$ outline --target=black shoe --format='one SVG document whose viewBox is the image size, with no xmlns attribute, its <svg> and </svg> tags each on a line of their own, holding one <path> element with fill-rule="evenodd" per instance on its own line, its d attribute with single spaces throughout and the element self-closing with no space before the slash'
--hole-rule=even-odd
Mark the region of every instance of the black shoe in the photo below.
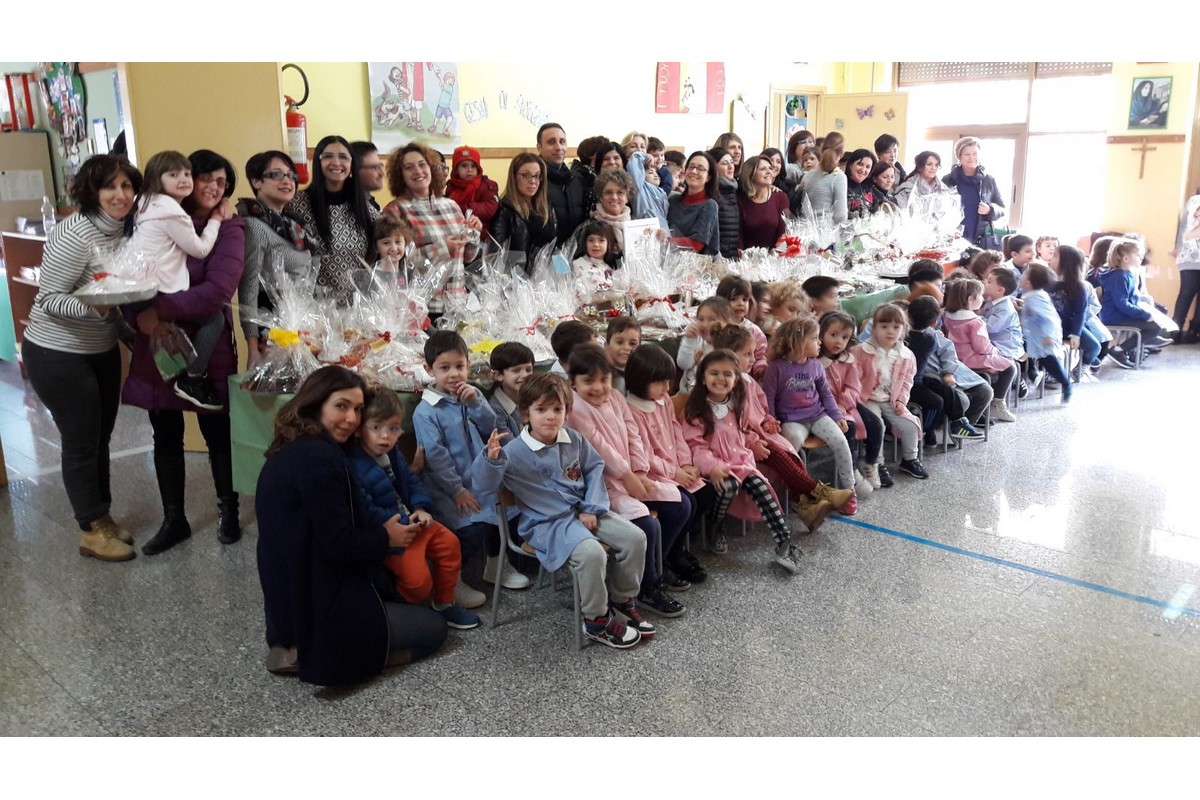
<svg viewBox="0 0 1200 800">
<path fill-rule="evenodd" d="M 649 589 L 644 588 L 637 598 L 637 605 L 656 615 L 667 618 L 674 618 L 683 615 L 687 609 L 669 595 L 662 592 L 661 588 L 657 586 Z M 628 616 L 626 609 L 618 607 L 620 611 Z"/>
<path fill-rule="evenodd" d="M 691 582 L 676 573 L 668 567 L 664 572 L 660 585 L 660 589 L 664 591 L 675 592 L 687 592 L 691 587 Z"/>
<path fill-rule="evenodd" d="M 223 544 L 230 544 L 238 542 L 242 536 L 239 519 L 238 498 L 236 494 L 232 496 L 220 499 L 218 511 L 218 541 Z"/>
<path fill-rule="evenodd" d="M 1144 339 L 1143 346 L 1147 348 L 1162 348 L 1170 345 L 1174 342 L 1170 339 L 1159 336 L 1152 336 Z"/>
<path fill-rule="evenodd" d="M 1188 330 L 1182 335 L 1181 343 L 1187 345 L 1191 345 L 1200 343 L 1200 330 Z"/>
<path fill-rule="evenodd" d="M 164 510 L 164 520 L 156 534 L 142 546 L 143 555 L 151 556 L 164 552 L 179 543 L 191 537 L 192 533 L 182 507 L 169 507 Z"/>
<path fill-rule="evenodd" d="M 877 468 L 880 485 L 885 488 L 894 486 L 894 480 L 885 464 L 879 464 Z"/>
<path fill-rule="evenodd" d="M 224 406 L 211 383 L 203 377 L 184 374 L 175 379 L 174 391 L 177 396 L 187 400 L 196 406 L 207 410 L 218 411 L 222 410 Z"/>
<path fill-rule="evenodd" d="M 918 459 L 913 459 L 909 460 L 905 459 L 900 461 L 899 469 L 904 472 L 916 478 L 924 480 L 929 477 L 928 473 Z"/>
<path fill-rule="evenodd" d="M 934 447 L 938 446 L 938 440 L 936 434 L 931 430 L 927 430 L 924 434 L 923 441 L 924 445 L 930 447 Z"/>
<path fill-rule="evenodd" d="M 1130 355 L 1124 350 L 1111 349 L 1105 356 L 1105 360 L 1123 369 L 1135 369 L 1136 365 Z"/>
<path fill-rule="evenodd" d="M 692 584 L 697 584 L 705 582 L 708 576 L 706 570 L 690 551 L 683 550 L 669 560 L 668 565 L 671 572 Z"/>
<path fill-rule="evenodd" d="M 1023 377 L 1020 381 L 1017 394 L 1019 399 L 1025 399 L 1029 393 L 1029 385 Z M 1036 378 L 1034 378 L 1035 382 L 1036 384 Z"/>
<path fill-rule="evenodd" d="M 641 638 L 648 641 L 654 637 L 656 633 L 654 625 L 644 618 L 639 607 L 633 599 L 623 603 L 611 605 L 608 617 L 613 618 L 617 612 L 626 619 L 628 626 L 639 633 Z"/>
</svg>

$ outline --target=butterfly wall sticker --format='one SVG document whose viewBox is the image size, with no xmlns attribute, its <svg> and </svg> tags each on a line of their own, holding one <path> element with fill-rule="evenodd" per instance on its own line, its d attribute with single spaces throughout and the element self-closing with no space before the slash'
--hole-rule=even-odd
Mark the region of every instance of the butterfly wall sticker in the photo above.
<svg viewBox="0 0 1200 800">
<path fill-rule="evenodd" d="M 896 115 L 896 113 L 894 109 L 889 108 L 884 114 L 885 118 L 890 121 L 894 119 Z"/>
<path fill-rule="evenodd" d="M 860 121 L 868 117 L 873 117 L 875 108 L 874 105 L 870 105 L 865 108 L 856 108 L 856 112 Z"/>
<path fill-rule="evenodd" d="M 841 118 L 836 118 L 834 123 L 836 129 L 840 130 L 844 128 L 845 124 L 844 120 Z"/>
</svg>

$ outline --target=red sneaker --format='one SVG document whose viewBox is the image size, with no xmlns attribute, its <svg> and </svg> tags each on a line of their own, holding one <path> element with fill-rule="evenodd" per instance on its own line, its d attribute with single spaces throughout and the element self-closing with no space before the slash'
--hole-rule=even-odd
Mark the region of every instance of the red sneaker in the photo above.
<svg viewBox="0 0 1200 800">
<path fill-rule="evenodd" d="M 855 515 L 858 509 L 858 505 L 857 494 L 851 496 L 838 513 L 844 516 L 851 516 Z"/>
</svg>

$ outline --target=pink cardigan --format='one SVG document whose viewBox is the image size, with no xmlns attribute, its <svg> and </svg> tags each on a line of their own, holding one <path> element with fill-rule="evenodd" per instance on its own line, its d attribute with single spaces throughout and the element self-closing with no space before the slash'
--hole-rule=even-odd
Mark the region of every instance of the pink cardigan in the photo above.
<svg viewBox="0 0 1200 800">
<path fill-rule="evenodd" d="M 637 427 L 640 438 L 647 451 L 650 478 L 674 484 L 676 470 L 680 467 L 693 465 L 692 454 L 684 438 L 683 429 L 674 412 L 673 404 L 669 397 L 656 401 L 644 401 L 630 396 L 627 404 Z M 689 492 L 695 492 L 704 486 L 703 479 L 697 479 L 694 484 L 684 486 Z M 643 408 L 648 402 L 652 409 L 648 411 Z"/>
<path fill-rule="evenodd" d="M 754 362 L 750 371 L 751 376 L 756 380 L 761 380 L 767 368 L 767 355 L 768 341 L 764 331 L 747 317 L 743 319 L 741 326 L 750 332 L 755 344 L 754 355 Z"/>
<path fill-rule="evenodd" d="M 906 409 L 901 415 L 920 426 L 920 420 L 906 410 L 916 373 L 916 359 L 912 352 L 903 344 L 896 344 L 901 350 L 900 358 L 894 363 L 890 384 L 889 403 L 900 402 Z M 880 382 L 880 375 L 876 360 L 876 354 L 882 350 L 873 340 L 855 346 L 851 352 L 854 357 L 863 363 L 862 373 L 861 402 L 868 401 Z"/>
<path fill-rule="evenodd" d="M 855 421 L 855 439 L 866 439 L 866 431 L 857 406 L 863 399 L 862 386 L 863 381 L 862 367 L 866 360 L 857 358 L 850 351 L 843 360 L 831 360 L 827 365 L 823 362 L 827 359 L 822 358 L 828 384 L 835 401 L 844 416 Z"/>
<path fill-rule="evenodd" d="M 761 438 L 754 431 L 743 428 L 732 410 L 723 418 L 715 421 L 713 432 L 705 437 L 702 421 L 687 422 L 686 417 L 682 422 L 685 439 L 691 450 L 695 466 L 707 477 L 719 465 L 740 482 L 754 474 L 767 481 L 757 468 L 751 446 Z M 731 514 L 741 519 L 760 520 L 761 516 L 755 504 L 745 492 L 740 492 L 729 509 Z M 773 486 L 770 491 L 775 494 Z"/>
<path fill-rule="evenodd" d="M 630 496 L 622 480 L 629 472 L 648 473 L 650 465 L 635 422 L 628 406 L 620 392 L 611 391 L 605 406 L 594 407 L 576 393 L 567 424 L 578 431 L 597 451 L 605 462 L 604 476 L 613 513 L 628 519 L 636 519 L 650 515 L 649 509 L 641 501 Z M 647 500 L 680 502 L 680 495 L 673 482 L 667 483 L 652 478 L 653 490 Z"/>
<path fill-rule="evenodd" d="M 1011 360 L 1001 355 L 991 343 L 984 320 L 972 312 L 944 312 L 942 319 L 943 329 L 948 339 L 954 344 L 959 360 L 970 369 L 998 372 L 1008 369 L 1012 364 Z"/>
</svg>

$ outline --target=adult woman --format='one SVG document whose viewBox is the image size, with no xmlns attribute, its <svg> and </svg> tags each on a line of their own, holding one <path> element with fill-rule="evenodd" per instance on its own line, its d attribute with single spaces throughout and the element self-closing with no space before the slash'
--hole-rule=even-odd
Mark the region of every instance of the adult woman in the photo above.
<svg viewBox="0 0 1200 800">
<path fill-rule="evenodd" d="M 584 210 L 589 215 L 596 202 L 593 189 L 596 173 L 593 167 L 595 154 L 603 146 L 609 142 L 606 136 L 592 136 L 580 141 L 577 147 L 577 157 L 571 164 L 569 170 L 575 180 L 580 182 L 584 189 Z"/>
<path fill-rule="evenodd" d="M 895 191 L 896 200 L 899 207 L 904 208 L 913 200 L 917 198 L 944 193 L 949 191 L 948 187 L 937 179 L 937 173 L 940 168 L 940 158 L 934 151 L 923 151 L 916 156 L 913 171 L 899 186 Z"/>
<path fill-rule="evenodd" d="M 822 154 L 825 150 L 831 150 L 835 152 L 837 156 L 837 163 L 840 165 L 845 154 L 845 137 L 840 133 L 835 131 L 828 134 L 823 138 L 823 143 L 821 147 Z"/>
<path fill-rule="evenodd" d="M 1179 327 L 1178 341 L 1187 344 L 1200 343 L 1200 301 L 1196 305 L 1196 310 L 1192 314 L 1190 326 L 1185 324 L 1194 300 L 1200 300 L 1200 193 L 1187 200 L 1177 231 L 1175 248 L 1170 253 L 1175 260 L 1180 274 L 1180 288 L 1174 308 L 1173 319 Z"/>
<path fill-rule="evenodd" d="M 818 167 L 804 174 L 799 187 L 804 197 L 803 212 L 806 217 L 814 220 L 826 218 L 835 223 L 845 222 L 847 218 L 847 178 L 838 165 L 840 154 L 836 148 L 827 148 L 822 150 Z"/>
<path fill-rule="evenodd" d="M 146 409 L 153 430 L 155 470 L 165 517 L 157 533 L 141 549 L 146 556 L 160 553 L 192 536 L 185 512 L 184 410 L 197 411 L 193 405 L 175 394 L 171 385 L 163 380 L 154 362 L 152 339 L 167 332 L 174 324 L 191 334 L 191 323 L 183 322 L 223 313 L 226 321 L 207 371 L 225 411 L 196 413 L 208 450 L 211 472 L 218 499 L 218 540 L 224 544 L 236 542 L 241 536 L 238 514 L 238 495 L 233 491 L 228 390 L 228 377 L 236 371 L 237 362 L 232 333 L 232 315 L 228 306 L 243 276 L 245 252 L 244 219 L 235 217 L 221 224 L 214 247 L 204 259 L 188 258 L 190 285 L 185 292 L 157 295 L 150 307 L 133 317 L 137 330 L 128 376 L 122 394 L 123 403 Z M 193 194 L 182 202 L 199 232 L 213 211 L 232 195 L 237 181 L 233 166 L 222 156 L 210 150 L 198 150 L 188 156 L 195 177 Z"/>
<path fill-rule="evenodd" d="M 627 204 L 630 195 L 635 191 L 632 178 L 624 171 L 614 168 L 607 168 L 600 171 L 594 183 L 594 191 L 599 201 L 591 215 L 592 219 L 608 224 L 612 228 L 618 247 L 618 256 L 624 252 L 624 224 L 633 218 Z"/>
<path fill-rule="evenodd" d="M 623 148 L 618 143 L 610 141 L 599 146 L 593 158 L 593 168 L 597 174 L 604 169 L 624 169 L 627 161 Z"/>
<path fill-rule="evenodd" d="M 739 171 L 742 165 L 744 156 L 744 143 L 738 135 L 732 132 L 726 132 L 717 137 L 712 149 L 721 149 L 729 154 L 733 162 L 735 174 Z"/>
<path fill-rule="evenodd" d="M 555 242 L 557 228 L 555 215 L 547 200 L 546 163 L 534 153 L 521 153 L 511 161 L 505 191 L 500 201 L 500 208 L 492 222 L 492 235 L 499 244 L 507 247 L 509 265 L 532 265 L 536 252 L 546 245 Z"/>
<path fill-rule="evenodd" d="M 143 183 L 139 171 L 122 159 L 102 154 L 86 160 L 73 180 L 72 197 L 80 210 L 54 227 L 45 245 L 37 293 L 24 334 L 22 355 L 32 387 L 51 414 L 62 440 L 61 467 L 64 488 L 81 532 L 79 554 L 107 561 L 123 561 L 135 558 L 131 535 L 111 518 L 109 444 L 118 411 L 122 368 L 118 345 L 123 320 L 115 309 L 87 306 L 72 294 L 75 290 L 91 282 L 94 274 L 106 268 L 100 253 L 117 247 L 125 240 L 125 219 L 133 210 L 135 196 Z"/>
<path fill-rule="evenodd" d="M 634 152 L 647 152 L 648 138 L 644 133 L 634 131 L 630 131 L 621 139 L 620 143 L 627 161 L 631 157 Z"/>
<path fill-rule="evenodd" d="M 892 191 L 896 181 L 897 173 L 895 165 L 879 159 L 871 170 L 870 178 L 875 190 L 875 199 L 874 208 L 879 209 L 883 204 L 887 204 L 894 208 L 898 207 L 897 201 Z"/>
<path fill-rule="evenodd" d="M 759 156 L 769 159 L 774 174 L 773 185 L 778 189 L 786 193 L 789 197 L 794 194 L 796 183 L 788 178 L 784 169 L 783 154 L 778 148 L 765 148 Z"/>
<path fill-rule="evenodd" d="M 669 198 L 668 215 L 671 236 L 676 243 L 707 255 L 717 255 L 720 246 L 717 198 L 718 192 L 716 161 L 705 151 L 695 151 L 688 157 L 683 173 L 683 187 L 681 192 L 672 194 Z"/>
<path fill-rule="evenodd" d="M 388 160 L 388 186 L 395 199 L 385 206 L 384 213 L 393 214 L 408 223 L 413 231 L 413 243 L 416 249 L 410 259 L 419 269 L 426 261 L 453 260 L 455 264 L 439 295 L 429 299 L 428 307 L 431 313 L 441 313 L 444 307 L 442 294 L 462 294 L 465 290 L 462 263 L 474 259 L 478 246 L 468 242 L 467 227 L 480 232 L 482 225 L 477 218 L 465 219 L 458 205 L 444 195 L 444 185 L 438 180 L 430 165 L 438 162 L 432 151 L 423 144 L 412 142 L 390 153 Z"/>
<path fill-rule="evenodd" d="M 786 149 L 785 169 L 788 178 L 798 185 L 804 170 L 801 164 L 801 156 L 804 149 L 814 146 L 815 140 L 811 131 L 801 130 L 792 135 L 789 139 Z"/>
<path fill-rule="evenodd" d="M 1167 104 L 1153 97 L 1153 83 L 1148 80 L 1142 80 L 1135 88 L 1129 115 L 1129 127 L 1163 127 L 1164 123 L 1159 123 L 1159 119 L 1166 112 Z"/>
<path fill-rule="evenodd" d="M 738 255 L 738 242 L 740 223 L 740 216 L 737 197 L 738 185 L 736 180 L 737 170 L 733 156 L 722 148 L 714 148 L 709 151 L 717 167 L 719 223 L 720 255 L 727 259 L 735 259 Z"/>
<path fill-rule="evenodd" d="M 769 159 L 762 156 L 753 156 L 747 160 L 742 170 L 741 181 L 741 191 L 737 197 L 739 208 L 739 249 L 744 250 L 753 247 L 773 248 L 785 231 L 784 217 L 789 212 L 789 201 L 786 193 L 775 189 L 773 183 L 775 171 Z"/>
<path fill-rule="evenodd" d="M 373 220 L 380 214 L 369 203 L 358 182 L 359 165 L 347 140 L 340 136 L 332 135 L 320 139 L 313 154 L 319 172 L 305 190 L 297 194 L 292 202 L 291 210 L 303 223 L 311 247 L 321 260 L 317 280 L 318 285 L 327 287 L 332 297 L 342 304 L 348 303 L 355 289 L 350 274 L 361 267 L 359 258 L 370 261 L 373 248 L 372 230 Z"/>
<path fill-rule="evenodd" d="M 340 366 L 327 366 L 313 373 L 275 417 L 275 436 L 258 480 L 256 499 L 259 533 L 257 560 L 264 601 L 269 670 L 278 673 L 298 672 L 302 680 L 323 685 L 354 683 L 372 676 L 389 663 L 402 663 L 434 653 L 446 639 L 446 624 L 440 614 L 420 606 L 383 602 L 372 586 L 371 569 L 381 565 L 390 548 L 407 546 L 413 537 L 396 515 L 382 526 L 358 525 L 363 516 L 354 509 L 350 467 L 342 447 L 358 430 L 368 391 L 361 377 Z"/>
<path fill-rule="evenodd" d="M 876 162 L 874 154 L 866 149 L 859 149 L 847 155 L 845 170 L 847 181 L 847 215 L 852 218 L 866 216 L 876 209 L 876 190 L 870 178 Z"/>
<path fill-rule="evenodd" d="M 281 261 L 288 275 L 303 275 L 313 268 L 313 252 L 308 249 L 302 220 L 293 215 L 286 207 L 295 197 L 298 179 L 293 160 L 285 153 L 273 150 L 253 155 L 246 164 L 246 174 L 255 197 L 240 199 L 236 206 L 238 215 L 244 220 L 245 252 L 243 276 L 238 291 L 241 323 L 248 347 L 248 368 L 255 365 L 266 345 L 261 339 L 259 326 L 247 319 L 255 308 L 271 308 L 270 300 L 261 285 L 261 275 L 270 273 L 275 263 Z"/>
<path fill-rule="evenodd" d="M 955 158 L 958 163 L 943 180 L 945 185 L 957 191 L 962 202 L 964 231 L 963 239 L 986 249 L 1000 249 L 998 237 L 992 231 L 991 225 L 1004 216 L 1004 202 L 995 180 L 981 166 L 979 157 L 980 143 L 978 138 L 967 136 L 956 141 L 954 147 Z"/>
</svg>

